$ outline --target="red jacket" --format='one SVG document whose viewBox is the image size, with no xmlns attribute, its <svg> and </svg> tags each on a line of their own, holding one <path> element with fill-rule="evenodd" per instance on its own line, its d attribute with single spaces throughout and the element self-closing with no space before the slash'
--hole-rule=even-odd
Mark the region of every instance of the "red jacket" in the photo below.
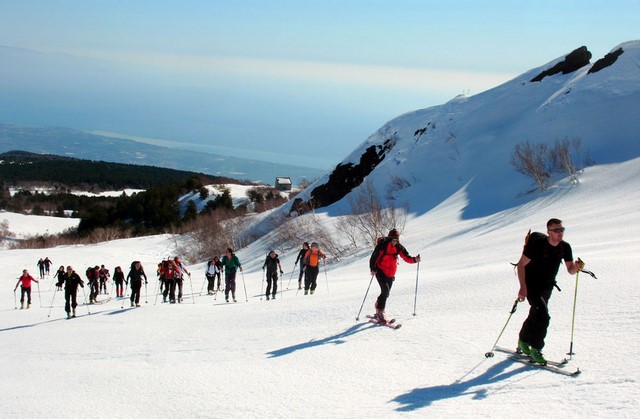
<svg viewBox="0 0 640 419">
<path fill-rule="evenodd" d="M 30 288 L 31 286 L 31 281 L 39 282 L 36 280 L 30 275 L 29 274 L 25 275 L 23 274 L 19 279 L 18 283 L 22 282 L 22 287 L 26 288 Z"/>
<path fill-rule="evenodd" d="M 373 272 L 381 270 L 384 275 L 388 277 L 394 277 L 397 270 L 398 261 L 397 260 L 399 255 L 406 263 L 416 263 L 416 259 L 408 254 L 407 250 L 399 242 L 394 246 L 390 240 L 383 240 L 374 250 L 370 259 L 370 270 Z"/>
</svg>

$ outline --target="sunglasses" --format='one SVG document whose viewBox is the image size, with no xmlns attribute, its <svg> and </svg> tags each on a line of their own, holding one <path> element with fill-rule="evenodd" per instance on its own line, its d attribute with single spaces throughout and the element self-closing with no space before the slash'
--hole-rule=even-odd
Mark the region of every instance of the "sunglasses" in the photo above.
<svg viewBox="0 0 640 419">
<path fill-rule="evenodd" d="M 551 229 L 548 231 L 551 231 L 555 233 L 561 233 L 565 231 L 565 228 L 563 227 L 558 228 Z"/>
</svg>

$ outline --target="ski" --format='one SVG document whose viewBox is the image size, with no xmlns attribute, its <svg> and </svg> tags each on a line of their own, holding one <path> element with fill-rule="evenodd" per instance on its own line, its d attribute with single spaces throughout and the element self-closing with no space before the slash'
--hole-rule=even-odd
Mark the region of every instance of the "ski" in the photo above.
<svg viewBox="0 0 640 419">
<path fill-rule="evenodd" d="M 527 361 L 530 361 L 530 357 L 518 350 L 513 350 L 508 348 L 500 347 L 499 346 L 494 349 L 497 351 L 511 355 L 515 357 L 519 357 Z M 556 367 L 560 368 L 566 366 L 569 362 L 566 358 L 561 361 L 557 361 L 547 360 L 547 364 Z"/>
<path fill-rule="evenodd" d="M 391 319 L 386 323 L 388 323 L 392 324 L 396 322 L 396 319 L 394 318 L 392 319 Z M 369 319 L 374 319 L 375 321 L 375 316 L 373 315 L 367 315 L 365 316 Z"/>
<path fill-rule="evenodd" d="M 542 369 L 562 375 L 575 377 L 581 373 L 580 368 L 574 371 L 564 368 L 568 363 L 567 359 L 560 361 L 551 361 L 547 360 L 547 364 L 533 363 L 529 356 L 517 351 L 500 347 L 496 347 L 495 350 L 501 352 L 508 354 L 508 359 L 536 368 Z"/>
<path fill-rule="evenodd" d="M 396 319 L 392 319 L 387 322 L 382 323 L 377 321 L 374 316 L 370 315 L 366 315 L 366 316 L 369 320 L 370 323 L 381 326 L 385 326 L 390 328 L 393 329 L 397 329 L 401 327 L 401 324 L 397 323 L 396 324 Z"/>
</svg>

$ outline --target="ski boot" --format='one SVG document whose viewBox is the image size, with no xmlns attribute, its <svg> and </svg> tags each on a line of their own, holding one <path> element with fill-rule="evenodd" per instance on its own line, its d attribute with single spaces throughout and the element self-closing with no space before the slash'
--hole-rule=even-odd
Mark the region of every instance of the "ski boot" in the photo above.
<svg viewBox="0 0 640 419">
<path fill-rule="evenodd" d="M 386 324 L 388 321 L 385 316 L 384 314 L 384 310 L 376 309 L 375 319 L 378 323 L 382 324 Z"/>
<path fill-rule="evenodd" d="M 519 352 L 525 355 L 530 356 L 532 352 L 532 349 L 530 345 L 521 340 L 518 340 L 517 348 L 517 352 Z"/>
<path fill-rule="evenodd" d="M 535 348 L 532 347 L 530 356 L 531 358 L 531 362 L 541 365 L 545 365 L 548 363 L 547 362 L 540 351 Z"/>
</svg>

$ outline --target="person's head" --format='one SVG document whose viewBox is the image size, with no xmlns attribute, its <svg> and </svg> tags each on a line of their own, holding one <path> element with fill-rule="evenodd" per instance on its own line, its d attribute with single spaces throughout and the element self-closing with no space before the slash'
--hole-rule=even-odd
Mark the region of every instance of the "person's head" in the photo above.
<svg viewBox="0 0 640 419">
<path fill-rule="evenodd" d="M 73 266 L 67 266 L 67 273 L 69 273 L 69 274 L 74 272 L 73 268 L 71 267 Z"/>
<path fill-rule="evenodd" d="M 400 233 L 394 228 L 390 230 L 387 236 L 390 240 L 392 243 L 396 243 L 399 241 Z"/>
<path fill-rule="evenodd" d="M 311 248 L 318 249 L 318 247 L 319 247 L 317 242 L 312 242 L 311 244 Z"/>
<path fill-rule="evenodd" d="M 28 270 L 26 269 L 23 270 L 23 275 L 28 275 Z"/>
<path fill-rule="evenodd" d="M 65 269 L 63 265 L 61 265 L 58 270 L 59 271 L 64 271 Z"/>
<path fill-rule="evenodd" d="M 277 256 L 275 252 L 276 251 L 271 250 L 269 253 L 269 255 L 270 257 L 275 258 Z"/>
<path fill-rule="evenodd" d="M 227 248 L 226 253 L 229 255 L 233 254 L 233 252 L 232 248 Z"/>
<path fill-rule="evenodd" d="M 558 241 L 562 240 L 565 229 L 562 225 L 562 221 L 555 218 L 550 218 L 547 223 L 547 232 L 553 241 Z"/>
<path fill-rule="evenodd" d="M 303 248 L 307 249 L 309 248 L 309 244 L 308 242 L 304 242 L 303 244 Z"/>
<path fill-rule="evenodd" d="M 218 256 L 214 256 L 213 260 L 216 261 L 220 260 L 219 259 L 219 257 Z"/>
</svg>

